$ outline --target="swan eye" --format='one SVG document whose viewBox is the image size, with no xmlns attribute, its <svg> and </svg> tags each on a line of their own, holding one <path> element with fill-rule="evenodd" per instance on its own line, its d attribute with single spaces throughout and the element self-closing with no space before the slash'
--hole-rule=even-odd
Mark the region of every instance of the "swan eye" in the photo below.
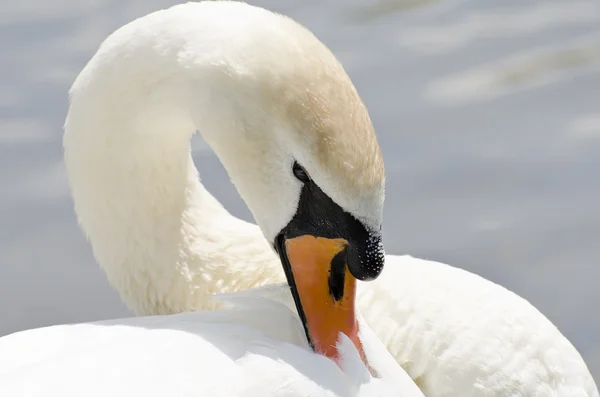
<svg viewBox="0 0 600 397">
<path fill-rule="evenodd" d="M 296 178 L 304 183 L 310 182 L 310 178 L 308 174 L 304 168 L 296 162 L 294 162 L 293 169 L 293 173 Z"/>
</svg>

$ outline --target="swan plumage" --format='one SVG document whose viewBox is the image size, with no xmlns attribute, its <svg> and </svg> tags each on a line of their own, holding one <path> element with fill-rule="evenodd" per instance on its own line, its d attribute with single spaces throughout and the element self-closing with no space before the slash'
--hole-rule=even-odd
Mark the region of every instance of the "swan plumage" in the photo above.
<svg viewBox="0 0 600 397">
<path fill-rule="evenodd" d="M 211 296 L 286 280 L 279 260 L 272 250 L 273 238 L 295 212 L 300 188 L 278 173 L 291 150 L 327 195 L 373 230 L 380 226 L 384 180 L 380 155 L 366 110 L 337 60 L 312 34 L 288 18 L 240 3 L 224 2 L 190 3 L 152 14 L 123 27 L 108 38 L 78 78 L 71 91 L 71 106 L 65 126 L 65 161 L 79 222 L 91 242 L 95 257 L 127 305 L 140 315 L 163 314 L 220 307 Z M 460 269 L 430 261 L 388 255 L 381 278 L 358 286 L 358 301 L 367 322 L 396 358 L 429 397 L 483 397 L 509 394 L 516 396 L 598 396 L 597 388 L 579 353 L 549 321 L 529 303 L 501 287 Z M 202 186 L 190 155 L 189 139 L 196 128 L 217 154 L 260 227 L 232 217 Z M 381 302 L 386 309 L 379 312 L 373 302 Z M 264 200 L 264 195 L 279 196 L 278 200 Z"/>
<path fill-rule="evenodd" d="M 342 353 L 341 366 L 309 350 L 298 316 L 285 303 L 262 297 L 261 290 L 254 294 L 229 295 L 218 297 L 223 305 L 219 311 L 120 319 L 83 324 L 61 325 L 24 331 L 0 338 L 0 395 L 24 397 L 45 396 L 120 396 L 143 395 L 149 397 L 171 395 L 200 396 L 284 396 L 288 397 L 319 396 L 327 397 L 344 396 L 388 396 L 423 397 L 419 390 L 391 359 L 397 369 L 381 367 L 376 360 L 370 366 L 384 368 L 383 377 L 373 377 L 362 362 L 353 344 L 342 336 L 338 344 Z M 368 354 L 376 358 L 379 349 L 376 345 Z M 275 287 L 275 296 L 288 287 Z M 369 342 L 367 334 L 361 338 Z M 265 295 L 274 296 L 272 290 Z"/>
<path fill-rule="evenodd" d="M 514 293 L 475 274 L 442 263 L 405 256 L 387 256 L 385 269 L 379 278 L 369 283 L 360 284 L 358 292 L 359 306 L 366 321 L 391 353 L 423 391 L 426 396 L 452 396 L 481 397 L 510 395 L 519 397 L 566 396 L 597 397 L 598 393 L 596 385 L 583 359 L 574 347 L 546 317 L 527 301 Z"/>
</svg>

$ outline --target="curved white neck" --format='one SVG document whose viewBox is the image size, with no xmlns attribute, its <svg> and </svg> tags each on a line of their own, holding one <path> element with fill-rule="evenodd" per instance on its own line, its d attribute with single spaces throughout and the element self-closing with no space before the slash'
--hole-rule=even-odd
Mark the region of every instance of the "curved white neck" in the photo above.
<svg viewBox="0 0 600 397">
<path fill-rule="evenodd" d="M 138 43 L 138 49 L 122 44 L 128 37 L 105 42 L 99 53 L 81 73 L 71 91 L 72 101 L 65 125 L 65 161 L 78 218 L 91 243 L 96 259 L 129 307 L 139 314 L 169 313 L 210 308 L 209 295 L 243 289 L 284 280 L 280 264 L 257 226 L 240 220 L 229 214 L 201 184 L 190 154 L 190 138 L 197 128 L 216 151 L 233 140 L 243 146 L 245 137 L 239 130 L 239 120 L 227 98 L 227 90 L 213 91 L 215 78 L 207 68 L 204 82 L 190 79 L 175 50 L 170 55 L 155 50 L 134 59 L 121 53 L 143 51 L 157 45 L 155 36 L 137 31 L 131 41 Z M 218 155 L 237 156 L 235 149 Z"/>
</svg>

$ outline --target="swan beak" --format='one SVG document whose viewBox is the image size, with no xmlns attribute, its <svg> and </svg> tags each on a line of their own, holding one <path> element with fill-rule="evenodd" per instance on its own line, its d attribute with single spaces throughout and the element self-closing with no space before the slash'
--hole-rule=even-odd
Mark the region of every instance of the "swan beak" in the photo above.
<svg viewBox="0 0 600 397">
<path fill-rule="evenodd" d="M 348 336 L 354 343 L 364 360 L 364 353 L 358 337 L 358 326 L 355 309 L 356 279 L 348 269 L 347 260 L 348 242 L 342 238 L 331 238 L 317 237 L 310 235 L 304 235 L 280 241 L 279 249 L 298 310 L 310 343 L 315 352 L 325 355 L 335 360 L 339 359 L 336 347 L 340 331 Z"/>
</svg>

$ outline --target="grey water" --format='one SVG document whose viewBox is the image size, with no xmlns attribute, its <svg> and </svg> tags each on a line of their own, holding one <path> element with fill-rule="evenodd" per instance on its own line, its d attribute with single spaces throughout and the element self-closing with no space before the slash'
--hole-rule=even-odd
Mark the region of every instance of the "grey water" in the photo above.
<svg viewBox="0 0 600 397">
<path fill-rule="evenodd" d="M 438 260 L 475 272 L 520 294 L 547 315 L 581 352 L 596 379 L 600 380 L 600 244 L 600 3 L 593 0 L 346 0 L 327 1 L 257 0 L 249 2 L 289 15 L 311 29 L 340 58 L 369 109 L 384 152 L 387 174 L 387 192 L 384 233 L 387 251 Z M 68 322 L 90 321 L 130 315 L 92 258 L 90 249 L 77 226 L 62 164 L 61 138 L 69 85 L 106 36 L 121 25 L 147 13 L 174 4 L 167 0 L 23 0 L 3 3 L 0 24 L 0 335 L 28 328 Z M 193 142 L 194 158 L 207 187 L 234 214 L 250 221 L 251 217 L 213 153 L 198 138 Z"/>
</svg>

